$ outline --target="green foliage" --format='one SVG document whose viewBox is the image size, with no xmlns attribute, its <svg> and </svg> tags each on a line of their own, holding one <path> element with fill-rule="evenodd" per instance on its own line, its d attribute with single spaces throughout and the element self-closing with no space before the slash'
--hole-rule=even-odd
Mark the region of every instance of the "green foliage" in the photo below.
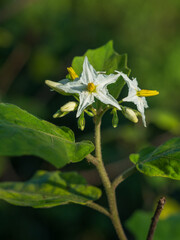
<svg viewBox="0 0 180 240">
<path fill-rule="evenodd" d="M 130 159 L 136 166 L 137 170 L 149 176 L 155 176 L 166 177 L 177 180 L 180 180 L 180 138 L 176 137 L 178 138 L 173 138 L 170 140 L 166 142 L 157 148 L 152 147 L 144 149 L 140 153 L 136 154 L 132 154 L 130 155 Z"/>
<path fill-rule="evenodd" d="M 88 141 L 84 141 L 75 143 L 74 134 L 69 128 L 65 127 L 58 127 L 46 121 L 39 119 L 14 105 L 0 103 L 0 137 L 1 141 L 0 148 L 0 156 L 11 156 L 32 155 L 40 157 L 49 162 L 55 166 L 59 168 L 71 162 L 76 162 L 80 161 L 88 154 L 94 150 L 94 145 Z"/>
<path fill-rule="evenodd" d="M 44 208 L 56 206 L 70 203 L 85 204 L 98 199 L 101 195 L 101 190 L 95 187 L 87 185 L 85 179 L 78 174 L 74 172 L 62 173 L 58 171 L 52 172 L 38 171 L 33 178 L 26 182 L 8 182 L 0 183 L 0 199 L 4 200 L 11 204 L 23 206 L 29 206 L 37 208 Z"/>
<path fill-rule="evenodd" d="M 109 41 L 108 43 L 96 49 L 91 50 L 91 49 L 87 50 L 84 56 L 79 57 L 75 57 L 72 62 L 72 66 L 77 74 L 79 75 L 81 74 L 83 65 L 84 57 L 87 56 L 89 61 L 96 70 L 97 71 L 105 71 L 107 74 L 114 73 L 115 70 L 122 71 L 127 74 L 129 75 L 130 71 L 130 70 L 127 66 L 127 56 L 126 54 L 120 55 L 114 51 L 113 45 L 113 41 Z M 115 83 L 108 86 L 109 91 L 111 95 L 113 95 L 117 99 L 125 83 L 122 77 L 120 77 Z"/>
<path fill-rule="evenodd" d="M 179 135 L 180 133 L 180 124 L 179 117 L 174 114 L 173 114 L 169 112 L 155 109 L 151 109 L 148 115 L 148 118 L 150 122 L 155 124 L 158 128 L 168 131 L 175 135 Z"/>
<path fill-rule="evenodd" d="M 180 232 L 180 227 L 179 229 L 180 221 L 180 215 L 174 215 L 167 218 L 168 219 L 163 219 L 158 222 L 155 232 L 153 240 L 159 240 L 163 239 L 164 240 L 168 240 L 172 239 L 175 240 L 179 240 Z M 126 223 L 127 228 L 134 234 L 136 240 L 142 240 L 146 239 L 150 225 L 152 216 L 153 216 L 153 213 L 146 212 L 142 211 L 136 211 L 133 215 Z"/>
</svg>

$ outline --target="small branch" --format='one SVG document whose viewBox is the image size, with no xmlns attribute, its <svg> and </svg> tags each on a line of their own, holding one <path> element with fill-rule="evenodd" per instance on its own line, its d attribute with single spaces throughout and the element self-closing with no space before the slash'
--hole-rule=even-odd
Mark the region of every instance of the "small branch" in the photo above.
<svg viewBox="0 0 180 240">
<path fill-rule="evenodd" d="M 165 197 L 161 197 L 159 201 L 158 200 L 158 204 L 155 212 L 153 217 L 152 218 L 151 224 L 149 230 L 147 238 L 147 240 L 152 240 L 154 235 L 155 230 L 160 216 L 162 210 L 163 210 L 166 200 L 166 198 Z"/>
<path fill-rule="evenodd" d="M 96 166 L 98 162 L 97 158 L 90 154 L 89 153 L 86 157 L 87 161 L 90 162 Z"/>
<path fill-rule="evenodd" d="M 132 166 L 132 167 L 124 171 L 122 174 L 115 178 L 115 179 L 112 184 L 112 186 L 114 189 L 115 190 L 118 185 L 122 182 L 128 177 L 130 176 L 137 171 L 135 166 Z"/>
<path fill-rule="evenodd" d="M 85 205 L 87 206 L 97 211 L 98 211 L 103 214 L 109 217 L 110 217 L 110 213 L 107 211 L 109 210 L 107 210 L 103 207 L 93 202 L 91 202 Z"/>
</svg>

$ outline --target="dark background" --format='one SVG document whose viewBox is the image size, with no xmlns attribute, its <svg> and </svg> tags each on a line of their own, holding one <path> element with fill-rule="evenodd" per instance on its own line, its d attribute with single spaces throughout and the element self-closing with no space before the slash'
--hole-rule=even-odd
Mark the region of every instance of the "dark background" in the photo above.
<svg viewBox="0 0 180 240">
<path fill-rule="evenodd" d="M 75 132 L 77 140 L 86 139 L 93 139 L 93 128 L 92 119 L 87 118 L 85 131 L 81 132 L 77 127 L 77 121 L 73 113 L 68 115 L 61 119 L 53 119 L 52 115 L 65 103 L 71 99 L 50 91 L 44 83 L 46 79 L 58 81 L 66 77 L 67 72 L 66 67 L 70 66 L 74 56 L 83 55 L 86 50 L 96 48 L 113 39 L 116 52 L 121 54 L 128 53 L 128 67 L 132 68 L 131 76 L 137 77 L 140 87 L 144 89 L 155 89 L 159 91 L 160 95 L 148 99 L 149 108 L 146 112 L 148 128 L 144 128 L 141 122 L 135 125 L 124 118 L 120 115 L 120 125 L 116 130 L 111 127 L 111 115 L 107 114 L 104 119 L 103 126 L 103 154 L 111 178 L 129 166 L 128 155 L 150 144 L 158 145 L 180 133 L 179 114 L 180 58 L 180 0 L 174 0 L 145 1 L 139 0 L 130 1 L 120 0 L 88 1 L 80 0 L 0 0 L 0 101 L 15 104 L 37 116 L 59 125 L 65 125 Z M 82 206 L 74 205 L 62 206 L 49 209 L 35 209 L 13 206 L 0 201 L 0 239 L 6 240 L 69 239 L 86 240 L 91 239 L 97 240 L 117 239 L 109 220 L 101 214 Z M 118 188 L 117 196 L 120 213 L 123 224 L 137 209 L 152 210 L 159 196 L 165 195 L 179 204 L 180 199 L 179 190 L 179 183 L 168 179 L 149 178 L 136 173 Z M 8 158 L 0 157 L 0 177 L 2 181 L 20 181 L 29 179 L 37 169 L 43 169 L 54 170 L 54 168 L 42 160 L 31 156 Z M 98 176 L 91 166 L 85 162 L 72 164 L 62 170 L 78 170 L 90 183 L 100 186 Z M 132 234 L 126 229 L 129 239 L 133 239 Z M 106 199 L 102 198 L 99 202 L 106 205 Z M 173 204 L 167 215 L 172 214 Z M 127 93 L 126 87 L 123 94 Z"/>
</svg>

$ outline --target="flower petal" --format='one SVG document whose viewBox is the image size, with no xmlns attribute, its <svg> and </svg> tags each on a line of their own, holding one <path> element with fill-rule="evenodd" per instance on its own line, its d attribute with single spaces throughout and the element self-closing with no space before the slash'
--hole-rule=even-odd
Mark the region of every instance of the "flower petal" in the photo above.
<svg viewBox="0 0 180 240">
<path fill-rule="evenodd" d="M 57 82 L 56 88 L 62 90 L 67 93 L 75 93 L 79 94 L 86 89 L 86 85 L 85 85 L 80 81 L 79 80 L 79 79 L 76 80 L 67 82 L 67 83 L 63 85 L 62 83 L 61 85 L 61 80 L 58 84 Z"/>
<path fill-rule="evenodd" d="M 86 91 L 83 91 L 79 96 L 80 103 L 79 104 L 76 116 L 78 118 L 81 114 L 83 110 L 94 102 L 94 96 L 92 95 L 93 94 Z"/>
<path fill-rule="evenodd" d="M 145 97 L 141 97 L 141 98 L 143 102 L 144 108 L 148 108 L 148 105 Z"/>
<path fill-rule="evenodd" d="M 64 79 L 60 82 L 55 82 L 50 80 L 46 80 L 45 83 L 54 90 L 59 93 L 63 95 L 70 95 L 68 94 L 59 87 L 59 86 L 63 86 L 65 84 L 69 82 L 69 79 Z"/>
<path fill-rule="evenodd" d="M 108 104 L 113 106 L 120 110 L 121 110 L 121 108 L 117 101 L 116 100 L 113 96 L 109 94 L 108 90 L 105 88 L 101 89 L 99 89 L 97 90 L 99 91 L 92 93 L 97 99 L 106 104 Z"/>
<path fill-rule="evenodd" d="M 98 74 L 98 75 L 94 83 L 96 84 L 94 85 L 99 85 L 99 88 L 102 88 L 106 86 L 115 82 L 116 82 L 120 75 L 120 73 L 118 74 L 111 74 L 107 75 L 103 74 Z"/>
<path fill-rule="evenodd" d="M 119 72 L 122 77 L 123 77 L 127 84 L 129 88 L 133 88 L 134 89 L 139 90 L 138 85 L 138 83 L 135 77 L 132 81 L 126 74 L 125 74 L 121 72 Z M 117 70 L 116 72 L 118 72 Z"/>
<path fill-rule="evenodd" d="M 83 71 L 80 77 L 80 80 L 85 84 L 87 84 L 91 82 L 94 82 L 97 76 L 97 73 L 93 67 L 89 62 L 87 57 L 86 55 L 83 63 Z"/>
<path fill-rule="evenodd" d="M 145 119 L 144 108 L 145 108 L 143 99 L 138 97 L 138 101 L 136 105 L 137 105 L 137 108 L 139 112 L 140 112 L 142 116 L 142 120 L 144 125 L 144 127 L 146 127 L 146 123 Z"/>
<path fill-rule="evenodd" d="M 137 101 L 135 100 L 139 97 L 136 95 L 137 91 L 133 88 L 129 88 L 128 96 L 121 100 L 128 102 L 132 102 Z"/>
</svg>

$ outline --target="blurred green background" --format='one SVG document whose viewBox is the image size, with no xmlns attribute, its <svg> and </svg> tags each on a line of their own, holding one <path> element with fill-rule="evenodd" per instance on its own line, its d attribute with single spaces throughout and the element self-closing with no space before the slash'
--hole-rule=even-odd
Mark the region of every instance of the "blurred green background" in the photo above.
<svg viewBox="0 0 180 240">
<path fill-rule="evenodd" d="M 0 0 L 0 101 L 16 104 L 22 108 L 39 117 L 50 121 L 58 125 L 65 125 L 69 127 L 75 132 L 77 140 L 84 139 L 93 139 L 92 131 L 93 127 L 91 118 L 86 119 L 86 130 L 82 133 L 77 128 L 77 122 L 74 114 L 67 115 L 62 119 L 53 119 L 52 116 L 57 110 L 61 106 L 71 99 L 50 91 L 44 83 L 46 79 L 58 81 L 64 78 L 67 73 L 66 67 L 70 66 L 74 56 L 81 55 L 89 48 L 93 49 L 105 44 L 112 39 L 116 51 L 121 54 L 128 53 L 128 66 L 132 69 L 131 76 L 137 77 L 140 87 L 144 89 L 155 89 L 160 91 L 160 95 L 148 99 L 149 108 L 146 112 L 148 128 L 144 128 L 141 123 L 134 125 L 120 115 L 122 125 L 116 129 L 111 129 L 111 115 L 107 114 L 104 119 L 103 128 L 103 154 L 108 167 L 109 174 L 112 178 L 130 165 L 128 155 L 150 144 L 159 145 L 171 137 L 179 135 L 180 131 L 179 115 L 180 59 L 180 0 L 174 0 L 145 1 L 139 0 L 130 1 L 120 0 L 103 1 L 87 0 Z M 53 239 L 98 240 L 116 239 L 116 235 L 108 219 L 100 214 L 82 206 L 72 205 L 57 207 L 50 209 L 35 209 L 13 206 L 0 201 L 0 239 L 7 240 Z M 180 218 L 174 215 L 179 213 L 180 194 L 179 183 L 168 179 L 150 178 L 137 174 L 130 178 L 118 188 L 117 193 L 121 219 L 126 228 L 129 239 L 141 239 L 135 232 L 135 217 L 143 224 L 142 218 L 146 219 L 145 212 L 137 216 L 133 215 L 139 209 L 146 211 L 153 211 L 158 198 L 162 195 L 168 196 L 166 219 L 176 217 L 176 221 L 170 225 L 177 227 L 180 222 Z M 30 156 L 26 157 L 6 158 L 0 157 L 0 177 L 2 181 L 11 181 L 26 180 L 32 176 L 37 169 L 43 169 L 54 170 L 54 168 L 38 158 Z M 62 170 L 78 170 L 89 182 L 99 186 L 99 180 L 95 171 L 85 161 L 76 165 L 70 165 Z M 180 229 L 173 239 L 179 239 Z M 106 199 L 102 198 L 99 203 L 106 204 Z M 172 239 L 166 232 L 167 239 Z M 123 95 L 127 92 L 125 87 Z M 132 219 L 127 221 L 132 215 Z M 161 240 L 165 238 L 157 237 Z M 173 231 L 172 227 L 169 232 Z"/>
</svg>

